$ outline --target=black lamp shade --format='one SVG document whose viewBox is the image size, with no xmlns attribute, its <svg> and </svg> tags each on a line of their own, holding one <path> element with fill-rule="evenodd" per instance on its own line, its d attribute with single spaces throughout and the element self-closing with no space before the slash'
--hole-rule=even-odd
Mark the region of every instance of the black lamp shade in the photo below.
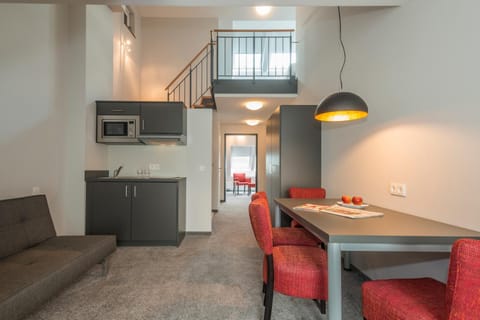
<svg viewBox="0 0 480 320">
<path fill-rule="evenodd" d="M 317 107 L 315 113 L 315 119 L 319 121 L 326 121 L 330 122 L 335 121 L 347 121 L 360 119 L 366 117 L 368 114 L 368 107 L 364 100 L 354 93 L 341 91 L 334 93 L 324 98 Z"/>
</svg>

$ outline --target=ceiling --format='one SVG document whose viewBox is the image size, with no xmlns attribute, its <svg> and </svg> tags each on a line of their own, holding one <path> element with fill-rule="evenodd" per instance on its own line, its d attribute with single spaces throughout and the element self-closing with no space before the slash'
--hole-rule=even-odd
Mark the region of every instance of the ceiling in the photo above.
<svg viewBox="0 0 480 320">
<path fill-rule="evenodd" d="M 275 109 L 277 107 L 282 104 L 292 104 L 296 95 L 236 95 L 238 96 L 230 95 L 222 95 L 216 94 L 215 98 L 217 105 L 217 113 L 218 119 L 221 123 L 236 124 L 245 124 L 245 120 L 252 119 L 260 120 L 262 124 L 268 119 Z M 249 101 L 259 101 L 263 103 L 263 108 L 254 111 L 246 109 L 245 105 Z"/>
</svg>

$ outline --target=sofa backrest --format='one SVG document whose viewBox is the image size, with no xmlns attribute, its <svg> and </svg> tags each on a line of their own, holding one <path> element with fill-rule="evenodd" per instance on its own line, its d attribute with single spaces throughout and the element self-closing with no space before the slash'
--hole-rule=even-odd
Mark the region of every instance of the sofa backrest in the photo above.
<svg viewBox="0 0 480 320">
<path fill-rule="evenodd" d="M 37 195 L 28 197 L 0 200 L 0 258 L 2 258 L 18 252 L 24 249 L 35 245 L 45 240 L 56 236 L 56 234 L 49 210 L 47 201 L 45 195 Z"/>
</svg>

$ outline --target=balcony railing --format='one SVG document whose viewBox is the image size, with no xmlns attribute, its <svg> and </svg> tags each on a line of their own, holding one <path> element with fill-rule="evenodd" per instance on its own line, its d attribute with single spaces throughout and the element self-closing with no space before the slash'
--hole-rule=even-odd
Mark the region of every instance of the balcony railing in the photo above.
<svg viewBox="0 0 480 320">
<path fill-rule="evenodd" d="M 220 80 L 227 79 L 288 79 L 295 75 L 295 65 L 296 59 L 294 37 L 294 29 L 280 30 L 230 30 L 220 29 L 213 32 L 214 37 L 212 40 L 216 41 L 216 74 L 215 78 Z"/>
</svg>

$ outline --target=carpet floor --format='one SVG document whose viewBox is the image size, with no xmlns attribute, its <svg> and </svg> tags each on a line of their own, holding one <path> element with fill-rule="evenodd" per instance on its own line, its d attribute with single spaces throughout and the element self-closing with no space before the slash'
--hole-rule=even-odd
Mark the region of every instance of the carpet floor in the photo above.
<svg viewBox="0 0 480 320">
<path fill-rule="evenodd" d="M 225 319 L 238 320 L 263 319 L 263 298 L 261 287 L 262 254 L 255 241 L 248 217 L 249 196 L 230 196 L 219 208 L 213 219 L 213 231 L 211 235 L 187 235 L 180 247 L 119 247 L 110 260 L 110 268 L 107 275 L 102 275 L 102 270 L 100 265 L 94 267 L 77 281 L 52 299 L 39 310 L 26 320 L 78 320 L 95 319 L 110 320 L 205 319 Z M 272 319 L 326 319 L 326 315 L 321 315 L 314 302 L 310 300 L 294 298 L 275 293 L 273 304 Z M 361 305 L 360 286 L 363 279 L 361 275 L 353 271 L 343 273 L 344 319 L 361 320 Z"/>
</svg>

